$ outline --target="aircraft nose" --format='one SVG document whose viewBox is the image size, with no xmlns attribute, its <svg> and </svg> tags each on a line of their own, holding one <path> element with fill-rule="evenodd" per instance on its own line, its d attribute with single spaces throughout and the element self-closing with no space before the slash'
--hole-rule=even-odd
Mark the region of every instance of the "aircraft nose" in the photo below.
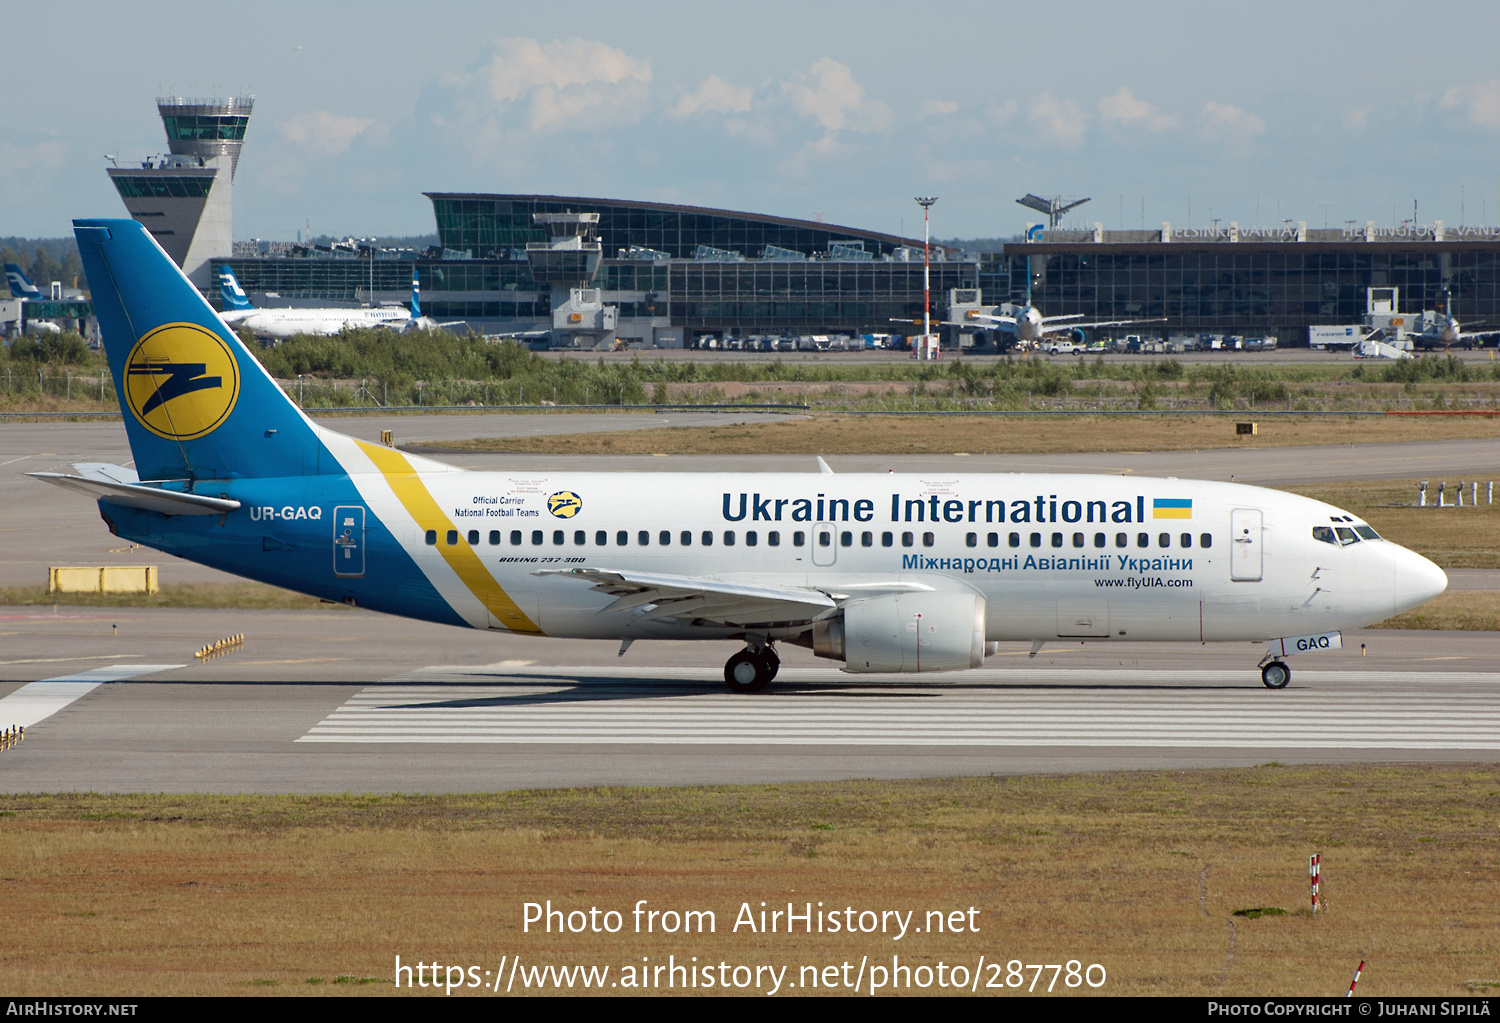
<svg viewBox="0 0 1500 1023">
<path fill-rule="evenodd" d="M 1431 561 L 1414 552 L 1401 548 L 1395 574 L 1395 602 L 1399 610 L 1411 609 L 1445 592 L 1448 584 L 1446 573 Z"/>
</svg>

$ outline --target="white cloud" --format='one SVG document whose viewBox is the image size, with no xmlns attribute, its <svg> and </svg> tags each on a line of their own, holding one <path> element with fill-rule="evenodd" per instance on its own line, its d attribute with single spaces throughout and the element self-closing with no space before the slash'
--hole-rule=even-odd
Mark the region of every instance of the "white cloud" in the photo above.
<svg viewBox="0 0 1500 1023">
<path fill-rule="evenodd" d="M 9 172 L 37 169 L 54 169 L 61 166 L 67 153 L 67 144 L 60 139 L 52 139 L 29 145 L 0 144 L 0 167 Z"/>
<path fill-rule="evenodd" d="M 1002 126 L 1014 118 L 1018 110 L 1018 103 L 1013 99 L 1007 99 L 1002 102 L 998 101 L 993 101 L 986 106 L 985 115 L 995 126 Z"/>
<path fill-rule="evenodd" d="M 669 116 L 680 119 L 701 113 L 740 114 L 749 112 L 752 106 L 753 90 L 747 87 L 736 86 L 714 74 L 710 74 L 694 92 L 681 92 L 668 112 Z"/>
<path fill-rule="evenodd" d="M 1372 112 L 1372 107 L 1368 105 L 1358 109 L 1345 111 L 1342 118 L 1344 129 L 1354 131 L 1362 130 L 1366 127 L 1368 115 Z"/>
<path fill-rule="evenodd" d="M 1160 133 L 1180 127 L 1180 118 L 1164 113 L 1154 105 L 1135 98 L 1128 88 L 1122 86 L 1112 95 L 1101 98 L 1098 103 L 1099 116 L 1102 122 L 1143 128 L 1154 133 Z"/>
<path fill-rule="evenodd" d="M 959 109 L 959 104 L 955 101 L 928 100 L 923 104 L 922 111 L 924 117 L 955 114 Z"/>
<path fill-rule="evenodd" d="M 500 132 L 497 120 L 524 106 L 526 127 L 532 132 L 591 129 L 640 118 L 652 74 L 649 61 L 636 58 L 601 41 L 573 38 L 542 43 L 526 37 L 499 39 L 486 59 L 473 69 L 444 75 L 441 83 L 458 91 L 459 107 L 455 121 L 471 125 L 479 123 L 481 135 L 492 137 Z"/>
<path fill-rule="evenodd" d="M 1029 119 L 1056 141 L 1065 146 L 1076 146 L 1082 142 L 1090 118 L 1075 101 L 1068 99 L 1058 100 L 1045 92 L 1033 99 L 1028 115 Z"/>
<path fill-rule="evenodd" d="M 1443 109 L 1467 108 L 1469 121 L 1474 125 L 1491 128 L 1500 128 L 1500 80 L 1493 79 L 1469 85 L 1452 87 L 1445 92 L 1440 104 Z"/>
<path fill-rule="evenodd" d="M 864 100 L 865 90 L 855 81 L 848 66 L 825 57 L 813 64 L 807 73 L 795 75 L 782 84 L 782 89 L 800 115 L 814 118 L 829 134 L 846 129 L 863 133 L 881 132 L 889 128 L 894 120 L 893 110 L 884 102 Z"/>
<path fill-rule="evenodd" d="M 326 157 L 336 156 L 347 150 L 357 137 L 375 127 L 377 123 L 374 119 L 344 116 L 324 111 L 307 113 L 276 125 L 277 129 L 287 142 L 302 146 L 315 156 Z"/>
<path fill-rule="evenodd" d="M 1265 122 L 1259 117 L 1235 106 L 1208 101 L 1201 110 L 1198 119 L 1200 137 L 1207 141 L 1222 141 L 1227 149 L 1234 150 L 1243 149 L 1257 135 L 1265 130 Z"/>
</svg>

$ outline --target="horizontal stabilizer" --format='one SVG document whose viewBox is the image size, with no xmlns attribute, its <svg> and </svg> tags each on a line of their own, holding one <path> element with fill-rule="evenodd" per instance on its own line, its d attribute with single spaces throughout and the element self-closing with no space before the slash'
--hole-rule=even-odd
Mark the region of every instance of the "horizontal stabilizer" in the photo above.
<svg viewBox="0 0 1500 1023">
<path fill-rule="evenodd" d="M 120 505 L 172 515 L 218 515 L 238 509 L 242 504 L 237 500 L 211 497 L 164 490 L 152 486 L 115 482 L 96 476 L 88 477 L 57 473 L 39 472 L 28 475 L 65 488 Z"/>
</svg>

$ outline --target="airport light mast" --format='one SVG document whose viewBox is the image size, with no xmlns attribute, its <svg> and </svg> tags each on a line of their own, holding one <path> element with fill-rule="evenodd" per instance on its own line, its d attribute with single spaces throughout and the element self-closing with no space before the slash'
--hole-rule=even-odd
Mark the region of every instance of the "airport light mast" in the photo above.
<svg viewBox="0 0 1500 1023">
<path fill-rule="evenodd" d="M 924 209 L 924 291 L 923 350 L 919 358 L 931 358 L 930 307 L 930 208 L 939 197 L 915 197 L 915 201 Z"/>
</svg>

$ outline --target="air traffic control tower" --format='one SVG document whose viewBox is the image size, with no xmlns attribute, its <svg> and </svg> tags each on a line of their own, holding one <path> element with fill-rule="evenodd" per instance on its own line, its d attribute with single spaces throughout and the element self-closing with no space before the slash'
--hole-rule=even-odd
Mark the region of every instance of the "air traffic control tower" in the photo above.
<svg viewBox="0 0 1500 1023">
<path fill-rule="evenodd" d="M 144 160 L 139 167 L 111 167 L 106 170 L 132 217 L 143 224 L 200 289 L 208 290 L 212 277 L 211 263 L 229 258 L 232 253 L 232 184 L 253 104 L 251 96 L 228 99 L 189 99 L 172 96 L 156 100 L 167 135 L 169 154 Z"/>
</svg>

